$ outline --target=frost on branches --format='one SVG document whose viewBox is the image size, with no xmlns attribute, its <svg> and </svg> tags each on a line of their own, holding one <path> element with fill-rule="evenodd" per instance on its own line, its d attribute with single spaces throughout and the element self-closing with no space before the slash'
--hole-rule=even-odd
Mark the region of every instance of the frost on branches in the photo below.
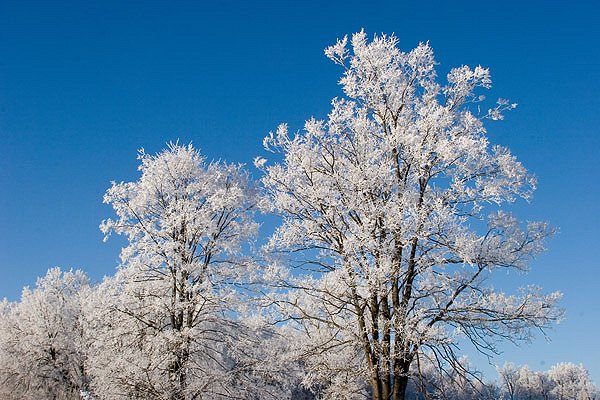
<svg viewBox="0 0 600 400">
<path fill-rule="evenodd" d="M 533 371 L 527 366 L 517 368 L 511 363 L 506 363 L 503 367 L 497 368 L 505 398 L 509 400 L 565 400 L 569 399 L 578 400 L 594 400 L 600 398 L 600 392 L 590 379 L 588 371 L 581 365 L 576 365 L 572 363 L 560 363 L 553 366 L 546 372 Z"/>
<path fill-rule="evenodd" d="M 395 36 L 375 36 L 371 42 L 362 31 L 326 49 L 325 54 L 345 70 L 340 82 L 346 97 L 334 99 L 327 121 L 308 120 L 303 131 L 292 135 L 284 124 L 264 139 L 265 148 L 284 157 L 278 164 L 258 158 L 254 163 L 265 172 L 262 181 L 267 189 L 269 209 L 284 219 L 268 244 L 272 252 L 285 253 L 312 272 L 303 275 L 291 274 L 284 283 L 291 290 L 278 301 L 286 318 L 295 323 L 300 336 L 298 352 L 309 370 L 305 383 L 323 386 L 326 397 L 346 399 L 367 395 L 375 399 L 404 399 L 410 372 L 425 362 L 448 367 L 458 367 L 457 342 L 466 337 L 481 351 L 494 352 L 496 338 L 528 339 L 535 329 L 544 329 L 562 316 L 556 305 L 560 293 L 544 294 L 536 287 L 522 288 L 518 295 L 496 292 L 487 282 L 496 270 L 526 270 L 528 261 L 543 249 L 543 242 L 553 231 L 541 222 L 522 224 L 503 208 L 519 199 L 529 199 L 535 186 L 535 180 L 505 147 L 489 145 L 483 121 L 502 119 L 502 112 L 516 106 L 503 99 L 486 112 L 480 112 L 482 97 L 477 94 L 478 89 L 491 87 L 490 71 L 479 66 L 474 69 L 464 66 L 451 70 L 444 83 L 438 83 L 432 48 L 423 43 L 407 53 L 399 50 Z"/>
<path fill-rule="evenodd" d="M 17 303 L 0 302 L 0 382 L 0 398 L 7 400 L 28 400 L 47 399 L 66 400 L 78 398 L 80 391 L 87 388 L 88 378 L 85 367 L 85 356 L 86 350 L 82 321 L 82 300 L 90 290 L 87 276 L 79 270 L 63 272 L 58 268 L 51 268 L 43 278 L 39 278 L 34 289 L 24 288 L 22 294 L 21 301 Z"/>
<path fill-rule="evenodd" d="M 155 156 L 139 152 L 141 177 L 137 182 L 113 183 L 103 200 L 113 206 L 117 217 L 103 222 L 100 229 L 106 234 L 115 233 L 125 235 L 129 243 L 121 252 L 122 265 L 114 277 L 105 280 L 96 293 L 97 299 L 92 302 L 98 318 L 91 318 L 90 332 L 98 331 L 90 362 L 93 367 L 93 389 L 102 398 L 186 399 L 207 398 L 251 398 L 242 390 L 250 390 L 250 383 L 239 389 L 240 382 L 245 382 L 246 366 L 240 359 L 245 347 L 253 345 L 250 330 L 239 326 L 234 315 L 244 296 L 233 288 L 234 283 L 243 281 L 246 265 L 240 253 L 242 245 L 255 234 L 258 225 L 252 220 L 255 192 L 248 175 L 241 166 L 217 162 L 208 164 L 198 151 L 189 146 L 171 144 L 168 149 Z"/>
</svg>

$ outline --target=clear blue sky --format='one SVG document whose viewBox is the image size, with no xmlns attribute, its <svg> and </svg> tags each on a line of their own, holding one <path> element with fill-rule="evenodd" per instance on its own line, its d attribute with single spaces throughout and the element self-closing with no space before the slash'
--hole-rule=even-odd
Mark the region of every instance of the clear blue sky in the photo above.
<svg viewBox="0 0 600 400">
<path fill-rule="evenodd" d="M 307 117 L 325 118 L 331 98 L 342 94 L 336 82 L 341 71 L 323 56 L 323 48 L 343 36 L 364 28 L 369 33 L 396 33 L 406 51 L 428 39 L 435 50 L 441 73 L 461 64 L 490 66 L 495 86 L 487 97 L 507 97 L 520 105 L 505 121 L 489 125 L 491 141 L 508 146 L 539 179 L 539 187 L 532 204 L 516 206 L 516 212 L 527 220 L 546 220 L 560 228 L 560 234 L 549 243 L 549 250 L 535 262 L 530 275 L 501 277 L 502 284 L 518 285 L 537 282 L 549 291 L 563 290 L 567 319 L 549 334 L 551 343 L 541 340 L 521 347 L 503 346 L 505 353 L 492 361 L 501 364 L 506 360 L 544 370 L 558 361 L 583 362 L 600 384 L 600 290 L 598 286 L 599 184 L 597 161 L 600 151 L 600 10 L 592 1 L 411 2 L 401 1 L 326 1 L 214 2 L 48 1 L 0 0 L 0 298 L 17 299 L 22 286 L 30 285 L 51 266 L 82 268 L 96 280 L 114 271 L 122 241 L 103 242 L 97 224 L 113 214 L 101 199 L 111 180 L 136 180 L 136 149 L 159 151 L 169 140 L 192 141 L 210 158 L 249 163 L 255 155 L 262 155 L 261 139 L 284 120 L 297 130 Z M 475 363 L 490 375 L 492 369 L 474 355 Z"/>
</svg>

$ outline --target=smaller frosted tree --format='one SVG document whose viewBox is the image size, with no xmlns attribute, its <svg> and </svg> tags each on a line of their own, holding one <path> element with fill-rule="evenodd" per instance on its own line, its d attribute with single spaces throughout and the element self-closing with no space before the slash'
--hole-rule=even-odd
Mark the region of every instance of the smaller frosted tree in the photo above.
<svg viewBox="0 0 600 400">
<path fill-rule="evenodd" d="M 570 363 L 560 363 L 551 367 L 549 371 L 532 371 L 528 366 L 516 367 L 511 363 L 507 363 L 502 367 L 498 369 L 504 392 L 504 399 L 510 400 L 594 400 L 599 398 L 600 394 L 597 388 L 590 379 L 588 372 L 583 366 Z"/>
<path fill-rule="evenodd" d="M 253 220 L 254 190 L 247 174 L 241 166 L 219 162 L 207 163 L 202 155 L 190 145 L 170 144 L 166 150 L 156 155 L 148 155 L 142 150 L 139 155 L 141 176 L 137 182 L 113 183 L 103 200 L 114 207 L 117 217 L 102 222 L 101 229 L 107 235 L 113 232 L 126 236 L 129 243 L 121 252 L 122 265 L 114 278 L 106 280 L 100 288 L 96 305 L 101 320 L 89 322 L 98 325 L 100 347 L 94 360 L 94 387 L 101 398 L 191 399 L 206 395 L 231 397 L 231 371 L 239 365 L 235 357 L 248 342 L 237 334 L 245 330 L 239 329 L 231 314 L 241 302 L 239 293 L 233 290 L 233 284 L 244 276 L 246 263 L 242 260 L 241 249 L 244 243 L 256 233 L 257 225 Z"/>
<path fill-rule="evenodd" d="M 19 303 L 3 303 L 3 310 L 0 317 L 0 396 L 4 399 L 54 399 L 59 400 L 78 399 L 80 392 L 87 388 L 87 375 L 85 369 L 85 357 L 86 351 L 82 323 L 82 298 L 89 293 L 88 277 L 80 270 L 63 272 L 58 268 L 51 268 L 44 277 L 38 279 L 34 289 L 24 288 Z"/>
<path fill-rule="evenodd" d="M 548 375 L 553 385 L 551 392 L 554 399 L 559 400 L 575 399 L 578 400 L 594 400 L 599 398 L 600 394 L 595 386 L 590 379 L 588 372 L 582 364 L 578 365 L 571 363 L 560 363 L 555 365 L 548 371 Z"/>
<path fill-rule="evenodd" d="M 551 384 L 546 372 L 532 371 L 528 366 L 524 366 L 517 370 L 517 398 L 525 400 L 546 399 L 551 388 Z"/>
<path fill-rule="evenodd" d="M 498 367 L 497 371 L 500 377 L 501 382 L 506 395 L 508 400 L 516 400 L 519 387 L 519 372 L 515 365 L 511 363 L 505 363 L 502 367 Z"/>
</svg>

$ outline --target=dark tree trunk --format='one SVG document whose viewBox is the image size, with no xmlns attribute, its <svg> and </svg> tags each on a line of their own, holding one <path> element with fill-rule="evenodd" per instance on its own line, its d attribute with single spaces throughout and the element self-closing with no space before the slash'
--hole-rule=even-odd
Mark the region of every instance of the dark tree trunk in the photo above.
<svg viewBox="0 0 600 400">
<path fill-rule="evenodd" d="M 392 400 L 404 400 L 406 395 L 406 392 L 408 384 L 408 376 L 403 375 L 394 380 L 396 384 L 394 388 Z"/>
</svg>

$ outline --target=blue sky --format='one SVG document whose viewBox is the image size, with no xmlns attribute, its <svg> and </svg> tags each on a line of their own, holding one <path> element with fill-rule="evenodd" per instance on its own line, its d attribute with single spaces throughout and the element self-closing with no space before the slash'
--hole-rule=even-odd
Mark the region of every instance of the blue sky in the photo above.
<svg viewBox="0 0 600 400">
<path fill-rule="evenodd" d="M 364 28 L 368 33 L 396 33 L 405 51 L 428 39 L 435 51 L 441 74 L 460 64 L 489 66 L 495 87 L 486 94 L 488 98 L 505 97 L 520 104 L 504 121 L 488 125 L 491 141 L 509 147 L 540 182 L 532 204 L 518 204 L 514 211 L 527 220 L 546 220 L 560 229 L 546 253 L 533 263 L 530 275 L 500 277 L 500 284 L 522 285 L 536 282 L 549 291 L 562 290 L 568 318 L 549 333 L 550 342 L 540 339 L 519 348 L 507 345 L 494 363 L 502 364 L 506 360 L 544 370 L 558 361 L 583 362 L 600 384 L 600 293 L 598 273 L 599 201 L 598 171 L 600 112 L 600 8 L 591 1 L 556 2 L 552 1 L 455 2 L 355 1 L 162 2 L 70 1 L 41 2 L 2 0 L 0 6 L 0 298 L 18 299 L 22 286 L 30 285 L 50 267 L 83 268 L 95 281 L 115 270 L 122 241 L 114 238 L 103 244 L 98 224 L 112 213 L 101 199 L 111 180 L 136 180 L 136 150 L 159 151 L 169 140 L 192 141 L 208 158 L 247 163 L 262 153 L 261 139 L 281 122 L 287 122 L 294 131 L 309 117 L 325 118 L 332 97 L 342 95 L 337 83 L 341 71 L 323 56 L 323 48 L 342 36 Z M 484 359 L 471 354 L 475 364 L 491 376 L 493 370 Z"/>
</svg>

